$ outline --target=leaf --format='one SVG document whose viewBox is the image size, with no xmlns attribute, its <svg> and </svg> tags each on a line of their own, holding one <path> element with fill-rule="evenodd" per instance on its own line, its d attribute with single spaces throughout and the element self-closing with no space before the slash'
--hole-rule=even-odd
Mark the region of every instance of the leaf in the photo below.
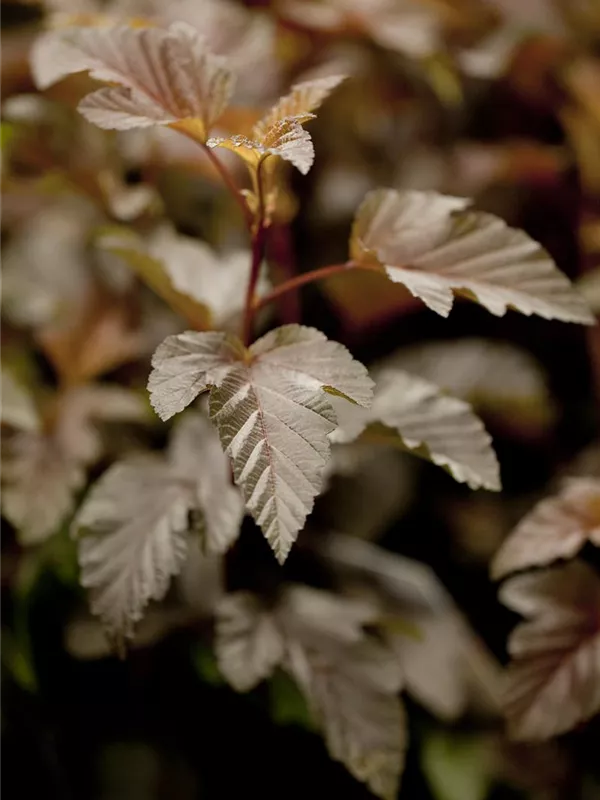
<svg viewBox="0 0 600 800">
<path fill-rule="evenodd" d="M 401 369 L 436 384 L 443 390 L 472 404 L 478 411 L 490 413 L 508 423 L 514 425 L 517 418 L 543 427 L 553 420 L 554 407 L 545 376 L 536 360 L 528 353 L 506 342 L 473 338 L 464 338 L 453 341 L 438 341 L 428 342 L 401 349 L 385 360 L 385 366 Z"/>
<path fill-rule="evenodd" d="M 96 243 L 99 248 L 120 258 L 159 296 L 165 300 L 168 304 L 191 324 L 202 330 L 210 326 L 210 312 L 204 303 L 199 302 L 188 294 L 178 291 L 173 284 L 166 270 L 166 266 L 158 259 L 145 252 L 141 242 L 129 232 L 119 230 L 108 232 L 99 238 Z"/>
<path fill-rule="evenodd" d="M 331 76 L 301 83 L 294 86 L 289 94 L 279 100 L 277 104 L 260 120 L 255 124 L 249 136 L 238 135 L 227 138 L 212 138 L 206 143 L 210 147 L 224 147 L 238 153 L 254 170 L 269 155 L 276 155 L 291 163 L 303 174 L 307 174 L 314 160 L 314 149 L 310 135 L 302 128 L 302 124 L 315 117 L 312 112 L 316 110 L 333 90 L 344 80 L 344 76 Z"/>
<path fill-rule="evenodd" d="M 266 609 L 256 597 L 244 592 L 228 595 L 219 606 L 216 631 L 216 649 L 220 667 L 230 684 L 239 691 L 246 691 L 271 674 L 280 663 L 303 692 L 314 715 L 324 733 L 331 756 L 345 764 L 355 777 L 364 782 L 381 798 L 395 797 L 405 749 L 405 726 L 403 710 L 397 695 L 401 687 L 401 675 L 394 654 L 365 633 L 364 626 L 375 619 L 377 610 L 373 605 L 343 598 L 307 586 L 293 585 L 287 587 L 275 607 Z"/>
<path fill-rule="evenodd" d="M 224 597 L 217 609 L 215 645 L 219 667 L 229 684 L 237 691 L 248 691 L 270 675 L 281 662 L 284 655 L 284 641 L 272 615 L 261 607 L 254 595 L 238 592 Z"/>
<path fill-rule="evenodd" d="M 53 534 L 73 507 L 75 493 L 85 484 L 85 468 L 79 460 L 69 457 L 58 438 L 32 432 L 19 432 L 3 444 L 2 495 L 2 512 L 17 530 L 20 542 L 23 546 L 38 544 Z"/>
<path fill-rule="evenodd" d="M 0 408 L 0 417 L 1 423 L 23 431 L 35 431 L 39 429 L 40 423 L 39 415 L 34 402 L 28 391 L 17 379 L 9 369 L 3 366 L 1 374 L 1 394 L 2 400 Z"/>
<path fill-rule="evenodd" d="M 174 431 L 167 460 L 149 455 L 129 458 L 113 465 L 91 489 L 73 522 L 72 533 L 78 538 L 82 585 L 91 590 L 91 611 L 101 618 L 111 637 L 118 642 L 133 637 L 136 623 L 140 621 L 148 601 L 163 599 L 172 577 L 180 571 L 187 554 L 191 533 L 201 532 L 207 552 L 224 552 L 238 534 L 243 506 L 238 493 L 230 484 L 225 459 L 220 449 L 215 453 L 214 444 L 216 436 L 207 420 L 200 415 L 189 415 Z"/>
<path fill-rule="evenodd" d="M 256 139 L 261 140 L 269 135 L 271 129 L 286 118 L 300 118 L 304 116 L 311 117 L 314 111 L 318 109 L 331 93 L 335 89 L 344 81 L 346 76 L 340 75 L 335 75 L 302 82 L 293 86 L 289 94 L 281 98 L 270 110 L 254 127 L 253 134 Z"/>
<path fill-rule="evenodd" d="M 512 577 L 500 590 L 500 599 L 504 604 L 527 618 L 511 634 L 508 647 L 512 660 L 508 670 L 504 707 L 511 736 L 524 740 L 545 739 L 568 731 L 600 710 L 600 580 L 592 568 L 580 561 L 574 561 L 540 572 Z"/>
<path fill-rule="evenodd" d="M 340 411 L 341 429 L 336 432 L 334 441 L 352 440 L 366 422 L 371 425 L 363 435 L 364 440 L 404 447 L 447 469 L 456 480 L 466 483 L 472 488 L 500 489 L 499 466 L 491 444 L 491 438 L 468 404 L 461 400 L 444 395 L 436 386 L 425 380 L 393 368 L 384 368 L 375 373 L 376 385 L 373 404 L 368 411 L 356 413 L 354 407 Z M 378 423 L 386 427 L 382 429 Z"/>
<path fill-rule="evenodd" d="M 114 652 L 101 623 L 94 617 L 88 613 L 75 615 L 67 624 L 64 636 L 64 646 L 68 653 L 73 657 L 84 661 L 102 659 L 114 656 Z M 139 648 L 151 647 L 160 641 L 172 631 L 181 628 L 194 621 L 194 617 L 188 609 L 163 607 L 151 608 L 146 614 L 136 630 L 136 638 L 132 646 Z"/>
<path fill-rule="evenodd" d="M 202 515 L 196 520 L 195 533 L 199 535 L 203 553 L 207 555 L 223 554 L 237 539 L 243 514 L 243 502 L 240 492 L 232 483 L 229 463 L 221 448 L 217 433 L 204 414 L 187 414 L 174 428 L 169 445 L 168 456 L 171 472 L 182 480 L 195 482 L 195 502 Z"/>
<path fill-rule="evenodd" d="M 311 167 L 314 160 L 314 147 L 310 135 L 299 122 L 308 120 L 306 116 L 296 118 L 287 118 L 280 121 L 269 130 L 268 135 L 259 141 L 242 135 L 236 135 L 229 138 L 213 137 L 207 141 L 207 146 L 211 148 L 220 147 L 231 150 L 241 157 L 254 169 L 269 155 L 276 155 L 291 163 L 303 174 L 307 174 Z"/>
<path fill-rule="evenodd" d="M 539 566 L 544 566 L 558 559 L 568 559 L 574 557 L 587 541 L 600 547 L 600 480 L 593 478 L 574 478 L 564 482 L 558 494 L 543 500 L 522 520 L 504 542 L 495 557 L 491 567 L 492 577 L 498 579 L 518 570 Z"/>
<path fill-rule="evenodd" d="M 297 684 L 288 674 L 281 670 L 276 670 L 269 681 L 269 706 L 271 719 L 275 725 L 280 726 L 295 725 L 312 732 L 317 732 L 316 724 L 308 708 L 305 698 Z"/>
<path fill-rule="evenodd" d="M 79 553 L 82 586 L 90 590 L 92 612 L 101 617 L 111 637 L 117 641 L 133 637 L 135 624 L 141 620 L 144 608 L 151 599 L 160 600 L 166 593 L 172 576 L 180 570 L 187 552 L 188 513 L 193 504 L 193 485 L 170 479 L 163 463 L 150 457 L 141 457 L 113 465 L 93 487 L 74 521 L 73 530 L 80 540 Z"/>
<path fill-rule="evenodd" d="M 396 797 L 406 749 L 406 724 L 403 706 L 395 696 L 399 688 L 398 682 L 389 680 L 390 671 L 381 668 L 387 656 L 382 646 L 362 641 L 337 651 L 298 646 L 291 649 L 289 660 L 291 673 L 302 689 L 323 731 L 330 756 L 335 760 L 342 762 L 357 779 L 365 783 L 376 796 L 384 799 Z"/>
<path fill-rule="evenodd" d="M 174 289 L 210 309 L 212 327 L 219 329 L 238 327 L 244 307 L 246 286 L 251 252 L 239 249 L 223 255 L 218 254 L 204 242 L 179 234 L 168 228 L 162 228 L 151 238 L 147 250 L 150 257 L 160 262 Z M 270 289 L 270 282 L 262 274 L 255 289 L 259 297 Z"/>
<path fill-rule="evenodd" d="M 86 71 L 95 79 L 117 85 L 101 89 L 85 97 L 78 106 L 85 118 L 100 127 L 119 130 L 156 125 L 171 125 L 205 140 L 209 129 L 222 113 L 233 90 L 233 77 L 221 58 L 210 53 L 198 32 L 187 23 L 175 22 L 165 30 L 157 27 L 74 27 L 48 33 L 40 37 L 34 46 L 31 58 L 32 71 L 36 85 L 42 90 L 72 73 Z"/>
<path fill-rule="evenodd" d="M 368 194 L 355 218 L 350 247 L 352 258 L 356 263 L 377 261 L 391 281 L 401 283 L 430 308 L 445 317 L 452 308 L 454 290 L 478 302 L 494 315 L 503 316 L 509 307 L 527 315 L 536 314 L 547 319 L 592 324 L 594 320 L 585 302 L 543 249 L 523 232 L 509 227 L 500 219 L 492 215 L 467 209 L 468 200 L 427 192 L 378 189 Z"/>
<path fill-rule="evenodd" d="M 476 704 L 487 712 L 495 712 L 499 706 L 499 667 L 476 636 L 456 607 L 453 600 L 430 567 L 417 561 L 390 552 L 373 544 L 341 534 L 327 536 L 321 551 L 351 583 L 355 591 L 359 580 L 367 588 L 375 586 L 386 610 L 400 619 L 404 625 L 418 631 L 418 636 L 388 631 L 388 640 L 399 661 L 408 691 L 435 715 L 445 720 L 457 719 L 468 707 Z"/>
<path fill-rule="evenodd" d="M 336 413 L 328 397 L 333 392 L 361 405 L 368 405 L 371 398 L 371 382 L 364 367 L 354 360 L 343 346 L 331 341 L 314 329 L 289 324 L 270 332 L 246 350 L 238 339 L 228 334 L 188 332 L 165 339 L 152 358 L 153 369 L 148 382 L 152 405 L 164 421 L 193 401 L 198 394 L 210 387 L 210 417 L 218 430 L 224 450 L 232 460 L 235 481 L 243 489 L 247 509 L 261 528 L 280 562 L 284 561 L 322 486 L 324 467 L 331 453 L 327 436 L 337 425 Z"/>
<path fill-rule="evenodd" d="M 439 20 L 435 10 L 413 0 L 336 0 L 327 4 L 310 0 L 285 0 L 281 8 L 281 13 L 295 24 L 304 27 L 341 34 L 350 29 L 366 34 L 383 47 L 402 53 L 413 58 L 423 57 L 435 50 L 438 38 Z"/>
<path fill-rule="evenodd" d="M 76 493 L 85 485 L 86 468 L 100 457 L 103 446 L 95 424 L 102 420 L 143 421 L 146 414 L 145 405 L 138 396 L 126 389 L 105 385 L 91 385 L 72 389 L 63 394 L 57 411 L 45 429 L 34 431 L 20 431 L 4 439 L 2 457 L 2 512 L 16 528 L 20 543 L 24 545 L 38 544 L 53 534 L 72 509 Z"/>
<path fill-rule="evenodd" d="M 43 208 L 28 218 L 24 224 L 14 231 L 9 243 L 3 251 L 2 273 L 3 277 L 2 307 L 4 315 L 15 325 L 38 328 L 43 326 L 60 324 L 85 302 L 91 290 L 91 275 L 86 267 L 84 252 L 86 231 L 96 215 L 86 200 L 69 198 Z"/>
<path fill-rule="evenodd" d="M 493 768 L 493 741 L 480 734 L 459 734 L 455 731 L 447 732 L 440 729 L 429 733 L 425 739 L 421 756 L 422 768 L 436 800 L 486 800 L 494 779 Z"/>
</svg>

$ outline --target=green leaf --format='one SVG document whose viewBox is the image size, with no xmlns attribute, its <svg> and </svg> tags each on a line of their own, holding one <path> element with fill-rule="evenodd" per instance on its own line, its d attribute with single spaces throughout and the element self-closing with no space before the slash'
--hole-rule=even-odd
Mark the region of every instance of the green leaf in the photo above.
<svg viewBox="0 0 600 800">
<path fill-rule="evenodd" d="M 421 765 L 432 792 L 436 800 L 486 800 L 493 781 L 492 763 L 493 755 L 490 741 L 481 734 L 462 734 L 455 731 L 440 730 L 429 733 L 424 741 L 421 753 Z"/>
<path fill-rule="evenodd" d="M 277 669 L 268 683 L 269 691 L 269 703 L 271 716 L 275 724 L 283 726 L 290 725 L 296 725 L 312 732 L 318 732 L 318 727 L 311 713 L 305 698 L 297 684 L 286 672 Z"/>
</svg>

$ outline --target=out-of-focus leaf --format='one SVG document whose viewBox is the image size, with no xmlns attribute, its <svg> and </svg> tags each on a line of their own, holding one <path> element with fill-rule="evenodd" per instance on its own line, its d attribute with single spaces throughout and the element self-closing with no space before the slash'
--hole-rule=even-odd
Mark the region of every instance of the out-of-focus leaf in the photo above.
<svg viewBox="0 0 600 800">
<path fill-rule="evenodd" d="M 511 735 L 517 739 L 529 740 L 546 739 L 569 730 L 594 715 L 600 708 L 600 579 L 593 569 L 581 561 L 573 561 L 564 565 L 539 572 L 512 577 L 501 587 L 500 598 L 503 603 L 526 618 L 511 634 L 508 647 L 512 660 L 508 670 L 504 707 Z"/>
<path fill-rule="evenodd" d="M 315 733 L 318 729 L 308 707 L 306 700 L 296 682 L 285 672 L 281 670 L 275 670 L 268 683 L 269 691 L 269 705 L 271 717 L 274 723 L 281 726 L 295 725 Z"/>
<path fill-rule="evenodd" d="M 194 647 L 192 655 L 195 668 L 202 680 L 206 683 L 212 686 L 224 686 L 226 682 L 220 669 L 214 651 L 204 644 L 199 644 Z"/>
<path fill-rule="evenodd" d="M 130 233 L 123 230 L 105 231 L 96 243 L 100 248 L 121 258 L 147 285 L 196 328 L 202 330 L 210 327 L 211 323 L 210 311 L 207 305 L 186 293 L 177 290 L 170 277 L 165 264 L 159 257 L 155 257 L 145 250 L 142 242 Z"/>
<path fill-rule="evenodd" d="M 88 120 L 102 127 L 122 130 L 155 125 L 172 125 L 204 141 L 212 124 L 218 119 L 227 104 L 233 89 L 233 75 L 225 66 L 223 59 L 210 53 L 198 32 L 187 23 L 175 22 L 168 29 L 120 26 L 112 27 L 73 27 L 46 33 L 38 39 L 32 53 L 32 72 L 39 88 L 46 88 L 71 73 L 88 71 L 93 78 L 114 84 L 109 88 L 99 89 L 82 100 L 78 108 Z"/>
<path fill-rule="evenodd" d="M 219 433 L 223 447 L 232 460 L 235 480 L 243 490 L 247 508 L 261 528 L 279 560 L 284 561 L 322 485 L 324 467 L 331 453 L 327 437 L 337 424 L 336 412 L 328 398 L 335 394 L 357 404 L 368 405 L 371 399 L 371 382 L 365 368 L 353 359 L 344 347 L 331 341 L 314 329 L 289 324 L 270 332 L 247 349 L 232 335 L 221 333 L 187 333 L 167 338 L 155 353 L 148 385 L 153 406 L 162 419 L 168 419 L 210 387 L 210 416 Z"/>
<path fill-rule="evenodd" d="M 216 650 L 219 667 L 230 685 L 239 692 L 248 691 L 273 672 L 274 668 L 280 664 L 284 655 L 284 640 L 271 614 L 260 607 L 253 595 L 239 592 L 224 597 L 217 610 Z"/>
<path fill-rule="evenodd" d="M 592 310 L 596 315 L 600 314 L 600 268 L 596 268 L 583 274 L 576 284 Z"/>
<path fill-rule="evenodd" d="M 375 586 L 387 609 L 407 622 L 420 633 L 416 637 L 383 629 L 396 653 L 404 676 L 407 690 L 436 715 L 443 719 L 456 719 L 471 705 L 489 713 L 498 713 L 500 702 L 500 667 L 475 635 L 445 589 L 428 566 L 382 549 L 373 544 L 340 534 L 327 536 L 321 552 L 348 577 L 363 582 L 365 588 Z"/>
<path fill-rule="evenodd" d="M 102 237 L 100 245 L 123 257 L 138 274 L 173 307 L 178 309 L 189 319 L 205 323 L 203 327 L 227 328 L 232 329 L 238 326 L 243 308 L 250 261 L 250 251 L 236 250 L 222 256 L 213 251 L 205 242 L 178 234 L 170 228 L 162 227 L 145 243 L 124 232 L 122 236 L 110 235 Z M 258 297 L 269 289 L 269 283 L 262 274 L 256 288 Z"/>
<path fill-rule="evenodd" d="M 114 656 L 115 654 L 110 642 L 107 638 L 105 629 L 99 621 L 90 615 L 79 614 L 67 622 L 64 633 L 64 646 L 71 656 L 81 660 L 95 660 Z M 159 606 L 149 609 L 137 628 L 135 639 L 131 646 L 135 648 L 149 647 L 157 643 L 172 631 L 185 626 L 192 618 L 189 610 Z"/>
<path fill-rule="evenodd" d="M 587 541 L 600 547 L 600 480 L 595 478 L 574 478 L 564 482 L 559 493 L 538 503 L 507 538 L 494 558 L 491 569 L 492 576 L 497 579 L 516 571 L 538 566 L 544 566 L 555 560 L 573 558 Z"/>
<path fill-rule="evenodd" d="M 343 531 L 350 535 L 372 540 L 383 534 L 386 529 L 410 504 L 415 487 L 415 476 L 410 459 L 395 448 L 375 447 L 367 443 L 362 444 L 358 442 L 332 447 L 332 456 L 326 468 L 329 477 L 326 494 L 319 498 L 320 516 L 327 520 L 327 525 L 333 529 Z"/>
<path fill-rule="evenodd" d="M 136 358 L 140 348 L 140 341 L 132 319 L 131 308 L 127 300 L 94 292 L 87 302 L 79 307 L 74 318 L 66 316 L 59 326 L 40 329 L 37 333 L 36 338 L 62 379 L 67 383 L 77 384 L 94 379 Z"/>
<path fill-rule="evenodd" d="M 438 385 L 443 390 L 470 403 L 479 411 L 490 414 L 509 425 L 515 425 L 515 418 L 544 427 L 554 418 L 554 407 L 545 376 L 539 364 L 526 352 L 515 347 L 509 343 L 473 338 L 466 338 L 453 341 L 438 341 L 415 345 L 398 351 L 386 360 L 385 364 L 419 376 Z"/>
<path fill-rule="evenodd" d="M 509 307 L 528 315 L 536 314 L 548 319 L 591 324 L 593 318 L 584 301 L 542 248 L 523 232 L 510 228 L 500 219 L 492 215 L 467 209 L 468 200 L 433 193 L 379 189 L 368 194 L 356 215 L 350 247 L 354 262 L 378 263 L 391 280 L 403 284 L 430 308 L 445 317 L 452 308 L 454 290 L 478 302 L 494 315 L 503 316 Z"/>
<path fill-rule="evenodd" d="M 39 327 L 60 324 L 66 314 L 70 316 L 76 308 L 87 300 L 91 291 L 91 274 L 85 267 L 84 252 L 87 230 L 96 217 L 95 212 L 86 200 L 67 199 L 41 208 L 38 213 L 28 217 L 22 226 L 15 230 L 9 244 L 3 251 L 3 278 L 2 307 L 7 319 L 19 326 Z"/>
<path fill-rule="evenodd" d="M 436 800 L 486 800 L 490 788 L 494 780 L 493 761 L 493 741 L 481 734 L 461 734 L 455 731 L 434 730 L 428 733 L 425 738 L 421 755 L 421 763 L 428 782 Z"/>
<path fill-rule="evenodd" d="M 9 369 L 3 366 L 1 376 L 1 394 L 0 421 L 4 424 L 23 431 L 35 431 L 39 429 L 40 423 L 40 418 L 33 399 L 25 387 L 20 383 Z"/>
<path fill-rule="evenodd" d="M 437 44 L 440 24 L 440 18 L 435 8 L 414 0 L 333 0 L 327 4 L 319 3 L 312 0 L 286 0 L 281 4 L 281 12 L 285 18 L 300 26 L 319 31 L 341 32 L 357 30 L 370 37 L 381 46 L 404 54 L 410 57 L 420 57 L 430 54 Z"/>
<path fill-rule="evenodd" d="M 85 469 L 79 458 L 66 451 L 60 437 L 32 432 L 20 432 L 9 438 L 3 445 L 2 494 L 2 509 L 5 516 L 17 529 L 21 543 L 25 545 L 39 544 L 56 531 L 61 522 L 73 507 L 75 493 L 85 484 Z"/>
<path fill-rule="evenodd" d="M 377 609 L 369 604 L 348 600 L 302 586 L 289 586 L 278 604 L 268 611 L 256 599 L 240 592 L 226 598 L 222 606 L 224 614 L 217 627 L 217 650 L 222 668 L 235 689 L 246 690 L 271 673 L 280 662 L 301 689 L 324 736 L 331 756 L 345 765 L 355 777 L 366 783 L 374 794 L 384 799 L 395 797 L 403 764 L 406 736 L 403 708 L 397 696 L 403 680 L 394 653 L 364 632 L 364 625 L 375 620 Z"/>
<path fill-rule="evenodd" d="M 75 493 L 85 484 L 86 469 L 102 455 L 102 442 L 96 426 L 103 421 L 144 422 L 148 417 L 148 410 L 140 396 L 120 386 L 90 385 L 73 388 L 61 395 L 48 425 L 43 429 L 36 431 L 20 431 L 6 438 L 3 443 L 2 464 L 2 502 L 3 512 L 16 528 L 22 545 L 38 544 L 54 533 L 73 507 Z"/>
<path fill-rule="evenodd" d="M 289 669 L 302 689 L 323 731 L 331 758 L 342 762 L 355 777 L 365 783 L 376 796 L 387 800 L 396 797 L 406 749 L 406 725 L 403 707 L 395 696 L 400 687 L 399 671 L 392 658 L 395 669 L 382 669 L 388 656 L 384 648 L 365 641 L 341 649 L 327 648 L 319 649 L 300 644 L 289 649 Z"/>
<path fill-rule="evenodd" d="M 31 659 L 31 655 L 23 650 L 18 641 L 13 635 L 8 628 L 3 627 L 1 635 L 2 665 L 14 681 L 24 690 L 30 692 L 35 692 L 37 689 L 37 677 Z"/>
</svg>

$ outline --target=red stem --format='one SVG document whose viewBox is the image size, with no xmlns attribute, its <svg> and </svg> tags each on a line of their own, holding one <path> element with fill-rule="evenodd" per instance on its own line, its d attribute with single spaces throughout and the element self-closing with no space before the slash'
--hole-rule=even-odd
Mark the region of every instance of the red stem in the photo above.
<svg viewBox="0 0 600 800">
<path fill-rule="evenodd" d="M 252 214 L 246 201 L 233 180 L 227 169 L 213 151 L 205 143 L 202 146 L 207 156 L 223 180 L 232 195 L 240 207 L 243 214 L 246 225 L 250 228 L 252 221 Z"/>
<path fill-rule="evenodd" d="M 269 293 L 257 299 L 254 304 L 254 310 L 257 310 L 270 303 L 282 295 L 290 291 L 295 290 L 304 285 L 342 273 L 357 269 L 368 270 L 377 272 L 381 274 L 382 270 L 378 265 L 359 264 L 352 261 L 345 262 L 347 263 L 329 265 L 318 269 L 301 274 L 283 283 L 276 287 Z"/>
<path fill-rule="evenodd" d="M 201 141 L 184 128 L 173 126 L 172 129 L 185 136 L 201 147 L 216 170 L 239 206 L 242 212 L 246 225 L 250 230 L 253 220 L 252 213 L 244 197 L 239 190 L 229 172 L 211 148 L 208 147 L 205 142 Z"/>
<path fill-rule="evenodd" d="M 242 333 L 242 340 L 245 346 L 249 346 L 252 340 L 252 326 L 255 308 L 255 292 L 260 270 L 264 256 L 266 240 L 266 229 L 264 223 L 264 200 L 261 171 L 262 161 L 260 161 L 257 168 L 256 177 L 256 185 L 258 204 L 256 220 L 256 229 L 253 233 L 252 240 L 251 267 L 246 296 Z"/>
</svg>

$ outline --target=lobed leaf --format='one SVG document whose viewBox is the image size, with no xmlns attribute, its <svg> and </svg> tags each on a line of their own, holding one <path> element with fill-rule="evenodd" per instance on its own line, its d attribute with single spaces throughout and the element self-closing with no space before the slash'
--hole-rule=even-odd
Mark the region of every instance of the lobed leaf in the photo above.
<svg viewBox="0 0 600 800">
<path fill-rule="evenodd" d="M 406 743 L 404 711 L 397 695 L 402 683 L 401 674 L 394 653 L 366 634 L 363 626 L 375 619 L 376 611 L 372 606 L 304 586 L 289 586 L 277 605 L 267 611 L 256 597 L 244 592 L 226 596 L 219 609 L 216 632 L 216 648 L 221 669 L 232 686 L 239 691 L 246 691 L 271 674 L 280 662 L 302 690 L 315 717 L 324 734 L 331 757 L 342 762 L 356 778 L 366 783 L 379 798 L 391 798 L 396 796 Z"/>
<path fill-rule="evenodd" d="M 491 566 L 492 577 L 497 579 L 519 570 L 546 565 L 558 559 L 568 559 L 574 557 L 588 541 L 600 547 L 600 480 L 593 478 L 574 478 L 564 482 L 559 493 L 538 503 L 507 538 L 496 555 Z"/>
<path fill-rule="evenodd" d="M 32 71 L 37 87 L 43 89 L 72 73 L 86 71 L 95 79 L 118 85 L 98 90 L 82 100 L 78 108 L 87 119 L 100 127 L 119 130 L 156 125 L 172 125 L 194 134 L 204 141 L 211 126 L 224 111 L 233 89 L 233 75 L 226 67 L 223 59 L 210 53 L 198 31 L 186 23 L 176 21 L 167 28 L 118 26 L 106 27 L 74 27 L 45 34 L 35 44 L 31 59 Z"/>
<path fill-rule="evenodd" d="M 179 573 L 187 556 L 190 534 L 201 534 L 204 550 L 210 553 L 223 553 L 238 535 L 243 507 L 238 491 L 231 485 L 226 461 L 212 426 L 202 415 L 193 414 L 182 420 L 174 431 L 167 459 L 150 456 L 135 457 L 114 464 L 91 489 L 73 523 L 72 530 L 79 540 L 79 557 L 82 585 L 90 590 L 92 612 L 101 618 L 110 636 L 118 642 L 133 637 L 136 623 L 140 621 L 149 601 L 163 599 L 172 577 Z"/>
<path fill-rule="evenodd" d="M 371 401 L 371 382 L 364 367 L 353 359 L 342 345 L 330 341 L 315 329 L 290 324 L 270 332 L 246 350 L 238 339 L 226 333 L 187 333 L 169 337 L 159 346 L 153 358 L 153 369 L 148 382 L 152 405 L 162 419 L 167 419 L 190 403 L 201 392 L 210 387 L 210 416 L 219 433 L 223 447 L 232 461 L 235 481 L 243 490 L 247 509 L 261 528 L 279 560 L 284 561 L 322 486 L 324 467 L 330 455 L 328 436 L 336 427 L 337 417 L 326 392 L 334 392 L 355 403 L 366 405 Z"/>
<path fill-rule="evenodd" d="M 500 598 L 504 604 L 527 618 L 512 633 L 507 646 L 512 659 L 508 669 L 504 707 L 511 735 L 517 739 L 545 739 L 568 731 L 600 710 L 600 579 L 593 569 L 581 561 L 573 561 L 559 567 L 511 578 L 501 589 Z"/>
<path fill-rule="evenodd" d="M 502 316 L 509 307 L 527 315 L 536 314 L 547 319 L 593 324 L 594 319 L 585 302 L 543 249 L 523 232 L 509 227 L 500 219 L 492 215 L 467 209 L 468 200 L 427 192 L 378 189 L 368 194 L 355 217 L 350 247 L 352 259 L 359 263 L 376 261 L 391 280 L 402 284 L 430 308 L 445 317 L 452 309 L 454 292 L 462 293 L 478 302 L 495 315 Z"/>
</svg>

